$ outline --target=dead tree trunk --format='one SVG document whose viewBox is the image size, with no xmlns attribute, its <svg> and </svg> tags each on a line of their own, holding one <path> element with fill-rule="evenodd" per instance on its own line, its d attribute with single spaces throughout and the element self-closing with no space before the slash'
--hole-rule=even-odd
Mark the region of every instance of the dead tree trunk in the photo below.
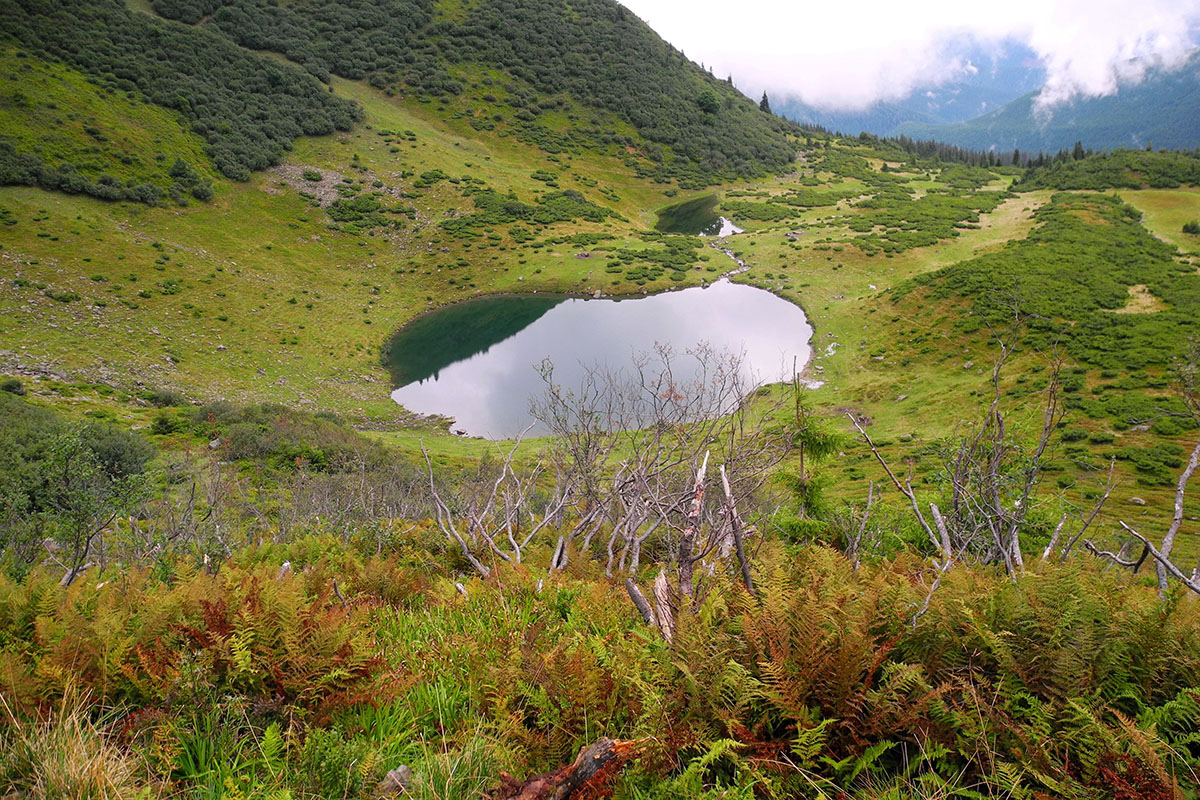
<svg viewBox="0 0 1200 800">
<path fill-rule="evenodd" d="M 719 467 L 726 501 L 726 507 L 727 521 L 730 526 L 743 581 L 746 589 L 753 595 L 755 591 L 748 558 L 745 551 L 742 522 L 737 510 L 735 500 L 724 464 Z"/>
<path fill-rule="evenodd" d="M 705 485 L 705 478 L 709 456 L 707 451 L 697 472 L 694 486 L 693 497 L 680 543 L 678 560 L 679 590 L 682 597 L 691 598 L 694 590 L 693 583 L 694 567 L 696 559 L 693 555 L 696 539 L 699 532 Z"/>
</svg>

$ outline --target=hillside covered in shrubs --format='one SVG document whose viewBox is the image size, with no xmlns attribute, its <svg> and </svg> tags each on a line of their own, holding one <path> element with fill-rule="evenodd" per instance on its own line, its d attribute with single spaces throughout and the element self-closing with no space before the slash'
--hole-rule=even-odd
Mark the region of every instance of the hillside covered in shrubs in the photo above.
<svg viewBox="0 0 1200 800">
<path fill-rule="evenodd" d="M 208 155 L 219 172 L 237 181 L 278 162 L 296 138 L 345 130 L 361 116 L 355 105 L 332 94 L 322 83 L 334 75 L 365 82 L 391 93 L 441 101 L 467 93 L 477 100 L 482 123 L 556 152 L 590 149 L 637 153 L 633 163 L 647 175 L 699 185 L 780 170 L 792 162 L 793 150 L 785 135 L 791 125 L 762 111 L 730 84 L 703 72 L 614 0 L 593 0 L 570 7 L 548 0 L 473 3 L 450 16 L 438 15 L 429 0 L 357 0 L 353 3 L 161 0 L 152 5 L 165 19 L 130 10 L 120 1 L 50 3 L 39 0 L 6 0 L 0 7 L 0 37 L 36 55 L 66 62 L 109 91 L 128 92 L 179 114 L 206 142 Z M 0 165 L 0 182 L 42 185 L 117 199 L 126 197 L 60 177 L 67 165 L 40 162 L 37 152 L 8 153 Z M 281 53 L 292 63 L 283 63 L 260 52 Z M 567 132 L 555 117 L 568 114 Z"/>
</svg>

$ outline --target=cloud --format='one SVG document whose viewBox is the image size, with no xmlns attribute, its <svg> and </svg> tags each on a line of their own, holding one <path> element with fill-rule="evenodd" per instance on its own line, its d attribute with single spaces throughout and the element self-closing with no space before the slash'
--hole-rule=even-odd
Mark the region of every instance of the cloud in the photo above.
<svg viewBox="0 0 1200 800">
<path fill-rule="evenodd" d="M 683 6 L 676 0 L 623 0 L 624 4 L 695 61 L 702 62 L 721 78 L 731 74 L 739 87 L 753 95 L 765 90 L 777 96 L 790 96 L 827 110 L 860 110 L 880 100 L 900 99 L 916 88 L 946 83 L 978 69 L 972 58 L 983 52 L 999 53 L 1006 42 L 1019 41 L 1028 46 L 1044 64 L 1048 78 L 1038 106 L 1048 108 L 1076 97 L 1112 94 L 1120 85 L 1139 81 L 1149 68 L 1178 68 L 1192 51 L 1200 24 L 1200 0 L 1014 0 L 1001 6 L 946 0 L 918 0 L 906 4 L 869 0 L 848 3 L 771 2 L 767 0 L 743 0 L 735 6 L 715 0 L 695 0 Z"/>
</svg>

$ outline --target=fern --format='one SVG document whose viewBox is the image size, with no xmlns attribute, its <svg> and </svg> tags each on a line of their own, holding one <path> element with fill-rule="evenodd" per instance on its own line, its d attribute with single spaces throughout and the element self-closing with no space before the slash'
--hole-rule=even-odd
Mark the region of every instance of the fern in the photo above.
<svg viewBox="0 0 1200 800">
<path fill-rule="evenodd" d="M 259 743 L 259 747 L 264 763 L 271 772 L 278 772 L 282 766 L 282 758 L 286 745 L 278 723 L 273 721 L 265 729 Z"/>
<path fill-rule="evenodd" d="M 791 745 L 791 751 L 796 756 L 798 766 L 802 768 L 809 768 L 816 764 L 817 758 L 825 748 L 827 736 L 827 728 L 837 721 L 833 719 L 826 719 L 811 727 L 797 729 L 797 734 Z"/>
<path fill-rule="evenodd" d="M 840 771 L 843 779 L 847 785 L 851 783 L 865 770 L 875 770 L 876 762 L 886 753 L 897 746 L 897 742 L 886 741 L 875 744 L 869 747 L 846 767 Z"/>
</svg>

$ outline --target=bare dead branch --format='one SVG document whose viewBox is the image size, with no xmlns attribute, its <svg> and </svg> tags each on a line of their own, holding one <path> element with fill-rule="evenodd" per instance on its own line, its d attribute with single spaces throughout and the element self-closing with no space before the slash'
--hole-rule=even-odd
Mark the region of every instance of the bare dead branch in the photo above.
<svg viewBox="0 0 1200 800">
<path fill-rule="evenodd" d="M 948 559 L 939 564 L 935 563 L 937 569 L 937 573 L 933 582 L 930 586 L 921 605 L 910 620 L 910 626 L 915 628 L 918 621 L 928 610 L 933 597 L 940 586 L 942 579 L 953 563 Z"/>
<path fill-rule="evenodd" d="M 1056 526 L 1051 536 L 1050 540 L 1041 557 L 1041 561 L 1046 561 L 1052 553 L 1057 544 L 1062 531 L 1069 516 L 1068 512 L 1064 511 L 1060 520 Z"/>
<path fill-rule="evenodd" d="M 679 590 L 682 596 L 691 598 L 694 591 L 693 583 L 694 565 L 697 559 L 693 554 L 696 537 L 698 533 L 705 489 L 705 479 L 710 452 L 706 451 L 702 462 L 696 473 L 691 504 L 687 517 L 686 524 L 680 543 L 678 560 L 679 582 Z"/>
<path fill-rule="evenodd" d="M 726 511 L 733 538 L 744 586 L 752 595 L 756 594 L 749 563 L 745 551 L 742 524 L 730 485 L 724 463 L 719 469 L 726 501 Z"/>
<path fill-rule="evenodd" d="M 1090 514 L 1084 521 L 1080 529 L 1074 536 L 1063 550 L 1062 559 L 1066 559 L 1077 542 L 1086 532 L 1107 502 L 1117 483 L 1115 479 L 1115 458 L 1110 460 L 1110 465 L 1104 491 L 1094 505 Z M 1050 546 L 1053 547 L 1053 538 Z M 1047 548 L 1047 553 L 1051 550 Z"/>
<path fill-rule="evenodd" d="M 953 557 L 953 552 L 943 540 L 936 534 L 927 521 L 921 510 L 914 493 L 911 488 L 911 483 L 901 484 L 872 440 L 854 416 L 848 412 L 847 415 L 854 426 L 859 432 L 884 470 L 895 486 L 909 501 L 915 516 L 929 538 L 935 549 L 942 553 L 948 563 Z"/>
<path fill-rule="evenodd" d="M 1191 454 L 1188 463 L 1178 479 L 1174 499 L 1174 506 L 1172 522 L 1163 540 L 1161 548 L 1164 559 L 1169 559 L 1176 536 L 1182 524 L 1184 513 L 1184 502 L 1187 485 L 1200 463 L 1200 441 L 1198 441 Z M 1159 561 L 1157 565 L 1158 581 L 1160 592 L 1165 592 L 1167 585 L 1167 570 L 1163 562 Z"/>
<path fill-rule="evenodd" d="M 861 547 L 865 537 L 875 496 L 874 487 L 874 480 L 869 483 L 867 500 L 862 519 L 856 537 L 852 543 L 850 555 L 853 561 L 853 565 L 855 570 L 859 568 L 861 560 Z"/>
<path fill-rule="evenodd" d="M 1115 554 L 1110 551 L 1102 550 L 1090 541 L 1085 539 L 1083 543 L 1084 548 L 1096 556 L 1104 559 L 1123 567 L 1136 571 L 1146 557 L 1149 551 L 1143 546 L 1142 556 L 1136 561 L 1128 561 L 1121 558 L 1119 554 Z"/>
<path fill-rule="evenodd" d="M 1130 534 L 1142 542 L 1146 549 L 1165 570 L 1183 583 L 1187 588 L 1200 595 L 1200 584 L 1194 581 L 1186 575 L 1156 548 L 1143 536 L 1129 526 L 1123 521 L 1119 521 L 1120 525 Z M 1160 589 L 1160 596 L 1165 591 Z"/>
</svg>

